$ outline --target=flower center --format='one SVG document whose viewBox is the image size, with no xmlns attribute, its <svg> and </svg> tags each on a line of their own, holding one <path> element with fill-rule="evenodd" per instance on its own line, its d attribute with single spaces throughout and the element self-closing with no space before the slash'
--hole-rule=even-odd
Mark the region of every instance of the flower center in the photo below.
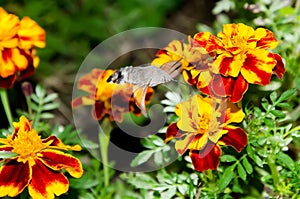
<svg viewBox="0 0 300 199">
<path fill-rule="evenodd" d="M 29 131 L 19 131 L 16 137 L 11 141 L 11 145 L 12 145 L 14 149 L 11 151 L 20 155 L 20 161 L 25 162 L 30 158 L 32 158 L 36 156 L 36 153 L 40 151 L 46 147 L 45 144 L 43 144 L 41 139 L 37 132 L 33 129 Z"/>
</svg>

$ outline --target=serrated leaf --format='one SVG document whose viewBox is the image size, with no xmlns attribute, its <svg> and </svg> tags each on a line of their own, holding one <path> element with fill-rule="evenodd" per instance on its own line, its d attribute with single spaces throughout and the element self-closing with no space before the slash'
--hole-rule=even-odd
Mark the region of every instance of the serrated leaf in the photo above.
<svg viewBox="0 0 300 199">
<path fill-rule="evenodd" d="M 261 104 L 265 111 L 267 111 L 269 108 L 269 103 L 264 97 Z"/>
<path fill-rule="evenodd" d="M 44 103 L 43 108 L 44 112 L 46 109 L 47 111 L 57 109 L 59 107 L 59 103 L 48 103 L 50 104 L 45 104 Z"/>
<path fill-rule="evenodd" d="M 254 162 L 260 167 L 263 167 L 263 163 L 264 164 L 260 157 L 256 155 L 254 155 L 253 158 Z"/>
<path fill-rule="evenodd" d="M 264 118 L 264 121 L 265 125 L 271 128 L 274 128 L 275 127 L 274 120 L 268 118 Z"/>
<path fill-rule="evenodd" d="M 247 175 L 245 170 L 241 164 L 238 164 L 237 167 L 238 173 L 242 180 L 246 181 L 246 179 Z"/>
<path fill-rule="evenodd" d="M 294 170 L 295 168 L 295 164 L 292 158 L 286 154 L 282 152 L 281 152 L 277 154 L 277 159 L 281 162 L 282 162 L 283 165 L 291 170 Z"/>
<path fill-rule="evenodd" d="M 181 184 L 183 185 L 179 185 L 178 188 L 179 192 L 183 195 L 186 195 L 188 193 L 189 187 L 187 184 Z"/>
<path fill-rule="evenodd" d="M 135 167 L 144 163 L 149 160 L 152 155 L 155 152 L 152 150 L 147 150 L 145 151 L 144 151 L 138 154 L 133 160 L 130 165 L 132 166 L 130 167 Z"/>
<path fill-rule="evenodd" d="M 238 160 L 232 155 L 222 155 L 220 159 L 221 162 L 233 162 Z"/>
<path fill-rule="evenodd" d="M 285 115 L 282 111 L 278 110 L 271 110 L 270 112 L 276 117 L 280 118 L 284 118 L 285 116 Z"/>
<path fill-rule="evenodd" d="M 157 166 L 158 164 L 158 166 L 163 164 L 163 155 L 161 151 L 156 151 L 154 154 L 154 161 Z"/>
<path fill-rule="evenodd" d="M 246 171 L 248 174 L 252 174 L 253 170 L 253 168 L 251 164 L 249 162 L 247 158 L 244 158 L 242 161 L 243 166 L 245 167 Z"/>
<path fill-rule="evenodd" d="M 152 141 L 152 140 L 148 138 L 145 138 L 141 140 L 141 144 L 145 147 L 149 149 L 155 149 L 156 147 L 156 146 Z"/>
<path fill-rule="evenodd" d="M 282 102 L 282 103 L 277 104 L 277 106 L 285 109 L 291 109 L 292 106 L 288 103 L 286 103 Z"/>
<path fill-rule="evenodd" d="M 273 92 L 270 94 L 270 98 L 272 103 L 275 104 L 277 97 L 277 92 L 273 91 L 275 92 Z"/>
<path fill-rule="evenodd" d="M 169 199 L 173 197 L 176 193 L 176 186 L 173 186 L 171 187 L 167 190 L 163 192 L 162 191 L 160 198 L 167 199 Z"/>
<path fill-rule="evenodd" d="M 234 164 L 226 168 L 224 172 L 219 181 L 219 190 L 220 192 L 224 190 L 229 184 L 233 178 L 234 173 L 233 171 L 236 165 Z"/>
<path fill-rule="evenodd" d="M 42 113 L 40 117 L 43 119 L 50 119 L 54 118 L 54 115 L 50 113 Z"/>
<path fill-rule="evenodd" d="M 44 98 L 44 97 L 46 94 L 46 92 L 44 88 L 41 84 L 38 84 L 35 89 L 35 92 L 38 98 Z"/>
<path fill-rule="evenodd" d="M 56 99 L 57 99 L 58 95 L 57 93 L 52 93 L 48 95 L 43 99 L 44 104 L 45 103 L 51 102 Z"/>
<path fill-rule="evenodd" d="M 296 91 L 295 87 L 294 89 L 290 89 L 282 93 L 280 97 L 278 98 L 277 103 L 279 103 L 287 99 L 293 95 Z"/>
<path fill-rule="evenodd" d="M 40 103 L 40 98 L 38 97 L 34 94 L 32 94 L 31 97 L 32 100 L 37 103 Z"/>
</svg>

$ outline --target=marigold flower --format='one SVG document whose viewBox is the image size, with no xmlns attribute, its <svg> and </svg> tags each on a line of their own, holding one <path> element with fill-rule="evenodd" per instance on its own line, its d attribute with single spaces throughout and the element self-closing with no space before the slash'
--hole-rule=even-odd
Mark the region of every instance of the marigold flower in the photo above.
<svg viewBox="0 0 300 199">
<path fill-rule="evenodd" d="M 220 146 L 223 145 L 232 147 L 239 152 L 247 145 L 247 135 L 241 128 L 230 125 L 230 123 L 238 123 L 242 121 L 245 115 L 242 110 L 232 103 L 227 100 L 225 101 L 217 102 L 213 99 L 209 98 L 204 98 L 200 95 L 195 95 L 188 100 L 181 103 L 176 106 L 175 111 L 176 114 L 179 118 L 178 122 L 170 124 L 167 130 L 165 142 L 167 142 L 173 139 L 178 139 L 175 143 L 175 147 L 178 153 L 181 154 L 185 153 L 188 148 L 190 150 L 189 154 L 192 160 L 195 170 L 200 171 L 217 169 L 221 153 Z"/>
<path fill-rule="evenodd" d="M 72 107 L 76 108 L 85 105 L 92 105 L 92 115 L 95 119 L 100 120 L 106 115 L 110 115 L 110 120 L 114 120 L 120 122 L 122 121 L 122 114 L 127 112 L 131 112 L 137 115 L 141 115 L 141 110 L 137 106 L 134 99 L 133 95 L 132 85 L 126 84 L 122 85 L 107 83 L 107 79 L 114 73 L 114 70 L 109 70 L 93 69 L 91 72 L 81 77 L 78 83 L 78 89 L 82 90 L 90 94 L 87 96 L 80 96 L 76 98 L 72 101 Z M 153 88 L 148 88 L 147 90 L 145 102 L 149 103 L 153 93 Z"/>
<path fill-rule="evenodd" d="M 17 79 L 21 80 L 30 76 L 38 65 L 39 60 L 36 54 L 35 47 L 44 48 L 45 46 L 45 31 L 34 21 L 28 17 L 25 17 L 20 21 L 18 17 L 12 14 L 8 14 L 4 9 L 0 7 L 0 88 L 10 88 Z"/>
<path fill-rule="evenodd" d="M 59 170 L 64 169 L 73 177 L 78 178 L 82 176 L 83 171 L 81 162 L 76 158 L 61 151 L 64 150 L 71 150 L 80 151 L 81 147 L 78 145 L 72 146 L 64 145 L 59 139 L 54 136 L 51 136 L 45 139 L 41 139 L 37 132 L 33 129 L 30 122 L 22 115 L 19 122 L 13 124 L 15 128 L 13 134 L 8 136 L 5 138 L 0 138 L 0 151 L 15 154 L 15 157 L 0 159 L 1 166 L 0 169 L 0 197 L 9 196 L 14 197 L 22 192 L 27 186 L 28 188 L 30 196 L 34 199 L 44 199 L 54 198 L 54 195 L 60 195 L 67 192 L 69 187 L 69 183 L 67 177 Z"/>
<path fill-rule="evenodd" d="M 198 88 L 205 93 L 208 94 L 224 97 L 230 97 L 232 102 L 237 102 L 241 100 L 245 92 L 247 91 L 249 83 L 253 84 L 266 85 L 270 83 L 271 76 L 273 71 L 281 79 L 285 71 L 283 62 L 280 55 L 271 53 L 268 49 L 274 49 L 278 43 L 273 33 L 267 29 L 261 28 L 254 29 L 241 23 L 238 24 L 227 24 L 223 26 L 223 32 L 220 32 L 216 37 L 208 32 L 201 32 L 194 35 L 194 40 L 208 52 L 214 59 L 209 72 L 207 70 L 206 74 L 205 83 L 199 83 Z"/>
</svg>

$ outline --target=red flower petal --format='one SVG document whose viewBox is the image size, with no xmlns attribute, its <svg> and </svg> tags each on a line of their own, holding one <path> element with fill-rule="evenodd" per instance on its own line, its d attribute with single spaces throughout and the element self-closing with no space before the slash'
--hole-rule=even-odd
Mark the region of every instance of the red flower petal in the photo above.
<svg viewBox="0 0 300 199">
<path fill-rule="evenodd" d="M 286 70 L 285 70 L 283 61 L 280 55 L 278 54 L 273 54 L 273 56 L 276 60 L 277 62 L 275 68 L 273 70 L 274 74 L 275 73 L 281 80 L 283 76 Z"/>
<path fill-rule="evenodd" d="M 190 152 L 190 156 L 192 160 L 193 165 L 196 171 L 203 171 L 211 169 L 212 170 L 216 170 L 218 166 L 220 158 L 221 152 L 220 147 L 213 143 L 209 141 L 203 150 L 199 151 L 197 151 L 195 150 Z"/>
<path fill-rule="evenodd" d="M 217 37 L 213 36 L 211 33 L 207 32 L 201 32 L 194 35 L 194 41 L 199 45 L 204 48 L 205 48 L 208 53 L 214 52 L 218 50 L 224 50 L 222 41 Z"/>
<path fill-rule="evenodd" d="M 28 162 L 24 163 L 20 163 L 15 160 L 11 160 L 0 168 L 0 197 L 6 196 L 7 195 L 13 197 L 17 195 L 22 192 L 25 187 L 29 184 L 31 177 L 31 172 L 30 167 Z"/>
<path fill-rule="evenodd" d="M 168 127 L 166 132 L 166 136 L 165 143 L 168 142 L 174 138 L 179 138 L 183 136 L 183 134 L 182 134 L 177 126 L 177 123 L 176 122 L 171 124 Z"/>
<path fill-rule="evenodd" d="M 228 133 L 223 135 L 219 141 L 220 144 L 223 144 L 227 146 L 232 146 L 236 151 L 240 152 L 247 144 L 247 135 L 244 131 L 244 130 L 239 127 L 229 126 L 223 128 L 224 130 L 228 130 Z"/>
<path fill-rule="evenodd" d="M 107 112 L 106 108 L 105 110 L 105 106 L 104 102 L 100 101 L 96 101 L 91 111 L 91 113 L 94 119 L 99 120 L 101 120 Z"/>
<path fill-rule="evenodd" d="M 16 75 L 12 75 L 10 76 L 9 76 L 5 78 L 0 77 L 0 88 L 11 88 L 13 85 L 16 79 Z"/>
<path fill-rule="evenodd" d="M 32 178 L 31 182 L 28 187 L 29 192 L 30 196 L 34 199 L 43 199 L 54 198 L 54 194 L 58 196 L 62 194 L 67 192 L 69 187 L 69 183 L 68 180 L 61 172 L 52 170 L 48 168 L 42 163 L 38 160 L 36 160 L 34 165 L 32 167 Z"/>
<path fill-rule="evenodd" d="M 39 159 L 41 162 L 50 168 L 54 170 L 57 170 L 64 169 L 69 172 L 72 176 L 77 178 L 81 177 L 81 176 L 83 172 L 81 162 L 76 158 L 70 155 L 57 150 L 53 150 L 45 149 L 45 150 L 39 153 L 40 154 L 42 155 Z"/>
<path fill-rule="evenodd" d="M 233 89 L 231 95 L 230 101 L 234 103 L 239 102 L 248 89 L 248 84 L 247 82 L 242 75 L 239 75 L 235 81 L 233 85 Z"/>
<path fill-rule="evenodd" d="M 222 97 L 231 96 L 233 89 L 235 85 L 235 78 L 229 77 L 225 77 L 221 75 L 214 75 L 211 84 L 212 91 L 218 96 Z"/>
</svg>

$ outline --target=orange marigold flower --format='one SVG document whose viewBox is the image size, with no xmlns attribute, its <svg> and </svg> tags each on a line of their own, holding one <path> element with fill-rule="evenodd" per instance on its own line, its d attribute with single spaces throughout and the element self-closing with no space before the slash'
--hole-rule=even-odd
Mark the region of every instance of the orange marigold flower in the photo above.
<svg viewBox="0 0 300 199">
<path fill-rule="evenodd" d="M 185 81 L 191 85 L 195 85 L 199 82 L 201 82 L 203 87 L 204 83 L 209 81 L 203 81 L 206 75 L 204 72 L 208 71 L 209 65 L 210 57 L 204 48 L 202 47 L 189 36 L 188 37 L 188 43 L 184 43 L 183 41 L 175 40 L 171 42 L 163 49 L 159 50 L 157 54 L 156 53 L 157 58 L 152 61 L 152 65 L 160 66 L 170 61 L 176 61 L 180 60 L 182 69 L 182 74 Z M 208 86 L 206 83 L 204 86 Z"/>
<path fill-rule="evenodd" d="M 209 98 L 204 98 L 200 95 L 195 95 L 188 100 L 176 105 L 175 112 L 179 117 L 178 122 L 170 124 L 166 133 L 166 142 L 167 142 L 173 139 L 180 139 L 175 142 L 175 148 L 179 154 L 183 154 L 189 148 L 189 154 L 192 160 L 195 170 L 200 171 L 217 169 L 219 163 L 219 159 L 221 154 L 220 145 L 232 146 L 236 150 L 239 152 L 247 145 L 247 135 L 241 128 L 230 125 L 230 123 L 238 123 L 242 121 L 245 115 L 241 109 L 240 109 L 234 104 L 228 101 L 217 102 L 213 99 Z"/>
<path fill-rule="evenodd" d="M 199 83 L 198 88 L 206 93 L 223 97 L 230 97 L 232 102 L 239 102 L 248 88 L 249 83 L 253 84 L 266 85 L 270 83 L 271 76 L 273 71 L 280 79 L 285 72 L 284 65 L 281 57 L 277 54 L 272 53 L 267 49 L 274 49 L 278 43 L 273 33 L 267 29 L 261 28 L 254 29 L 241 23 L 237 24 L 227 24 L 223 26 L 223 32 L 220 32 L 216 37 L 208 32 L 201 32 L 194 35 L 195 42 L 206 49 L 206 50 L 214 59 L 209 73 L 206 74 L 210 82 Z"/>
<path fill-rule="evenodd" d="M 0 197 L 9 196 L 14 197 L 22 192 L 27 186 L 28 188 L 30 196 L 34 199 L 44 199 L 54 198 L 54 195 L 60 195 L 67 192 L 69 187 L 69 183 L 67 177 L 59 170 L 64 169 L 72 176 L 78 178 L 82 176 L 83 171 L 81 162 L 76 158 L 61 151 L 64 150 L 71 150 L 80 151 L 81 147 L 78 145 L 72 146 L 64 145 L 59 139 L 54 136 L 51 136 L 45 139 L 41 139 L 37 132 L 33 129 L 30 122 L 22 115 L 19 122 L 14 124 L 14 133 L 4 138 L 0 138 L 0 151 L 4 152 L 11 153 L 13 157 L 0 159 L 1 166 L 0 169 Z"/>
<path fill-rule="evenodd" d="M 36 52 L 35 47 L 44 48 L 45 46 L 45 31 L 34 21 L 28 17 L 25 17 L 20 21 L 18 17 L 12 14 L 8 14 L 4 9 L 0 7 L 0 88 L 10 88 L 17 79 L 21 80 L 30 76 L 34 71 L 38 64 L 39 60 L 35 54 Z"/>
<path fill-rule="evenodd" d="M 132 85 L 126 84 L 122 85 L 107 83 L 107 79 L 116 71 L 113 70 L 108 70 L 94 69 L 90 72 L 79 79 L 78 85 L 78 89 L 82 90 L 90 94 L 87 96 L 80 96 L 76 98 L 72 101 L 72 107 L 76 108 L 85 105 L 93 105 L 92 115 L 95 119 L 100 120 L 106 115 L 110 115 L 110 120 L 114 120 L 120 122 L 122 121 L 122 114 L 128 112 L 132 112 L 137 115 L 141 115 L 141 110 L 137 106 L 134 99 L 133 94 L 133 90 Z M 148 88 L 147 90 L 145 102 L 149 103 L 153 93 L 153 88 Z"/>
</svg>

